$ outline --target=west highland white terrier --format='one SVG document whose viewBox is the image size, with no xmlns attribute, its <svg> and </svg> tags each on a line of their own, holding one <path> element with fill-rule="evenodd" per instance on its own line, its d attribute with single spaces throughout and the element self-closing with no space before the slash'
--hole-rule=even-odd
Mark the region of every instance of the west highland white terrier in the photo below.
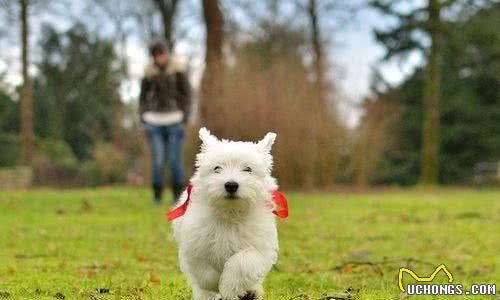
<svg viewBox="0 0 500 300">
<path fill-rule="evenodd" d="M 187 189 L 180 198 L 180 206 L 167 214 L 167 218 L 173 221 L 174 236 L 178 245 L 181 270 L 185 273 L 193 292 L 193 300 L 231 300 L 248 299 L 261 300 L 264 293 L 262 284 L 266 275 L 277 261 L 278 255 L 278 237 L 274 214 L 285 218 L 288 214 L 286 199 L 277 190 L 276 180 L 271 176 L 273 161 L 271 149 L 276 137 L 276 133 L 269 133 L 258 143 L 223 140 L 219 140 L 205 128 L 201 128 L 199 134 L 202 144 L 196 160 L 196 170 Z"/>
</svg>

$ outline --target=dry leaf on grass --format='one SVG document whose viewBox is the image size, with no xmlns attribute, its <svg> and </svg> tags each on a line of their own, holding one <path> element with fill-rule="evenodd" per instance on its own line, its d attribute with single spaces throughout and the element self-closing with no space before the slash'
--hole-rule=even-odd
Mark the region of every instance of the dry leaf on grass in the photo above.
<svg viewBox="0 0 500 300">
<path fill-rule="evenodd" d="M 83 277 L 90 278 L 96 275 L 96 269 L 92 268 L 84 268 L 80 270 L 80 273 Z"/>
<path fill-rule="evenodd" d="M 12 275 L 16 273 L 16 270 L 12 267 L 8 267 L 6 271 L 7 276 L 8 275 Z"/>
<path fill-rule="evenodd" d="M 161 278 L 151 273 L 147 273 L 147 277 L 148 277 L 150 282 L 155 283 L 159 283 L 161 282 Z"/>
<path fill-rule="evenodd" d="M 136 255 L 136 259 L 141 262 L 145 262 L 147 259 L 146 255 L 143 253 L 139 251 L 137 251 L 135 257 Z"/>
</svg>

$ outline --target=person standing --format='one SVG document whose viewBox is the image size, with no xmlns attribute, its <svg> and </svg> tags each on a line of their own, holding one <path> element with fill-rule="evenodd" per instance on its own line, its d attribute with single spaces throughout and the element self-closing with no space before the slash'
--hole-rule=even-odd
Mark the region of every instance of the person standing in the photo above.
<svg viewBox="0 0 500 300">
<path fill-rule="evenodd" d="M 139 99 L 139 110 L 141 122 L 143 123 L 151 151 L 152 159 L 152 185 L 155 203 L 160 204 L 162 200 L 162 195 L 164 184 L 164 173 L 166 162 L 170 162 L 170 167 L 172 180 L 171 185 L 173 193 L 173 203 L 177 200 L 184 188 L 184 173 L 182 163 L 182 150 L 185 132 L 185 126 L 189 117 L 191 101 L 191 88 L 185 72 L 180 65 L 171 56 L 167 42 L 155 42 L 149 48 L 153 63 L 146 67 L 144 75 L 141 81 L 141 87 Z"/>
</svg>

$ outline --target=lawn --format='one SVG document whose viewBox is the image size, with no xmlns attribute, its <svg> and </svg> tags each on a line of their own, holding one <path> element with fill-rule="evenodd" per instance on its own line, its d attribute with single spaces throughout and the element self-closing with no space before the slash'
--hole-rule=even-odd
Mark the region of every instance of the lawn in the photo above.
<svg viewBox="0 0 500 300">
<path fill-rule="evenodd" d="M 455 283 L 462 283 L 466 289 L 472 283 L 500 283 L 500 190 L 472 190 L 444 189 L 428 191 L 415 189 L 358 194 L 287 193 L 290 204 L 290 217 L 285 220 L 278 220 L 281 252 L 277 267 L 266 277 L 266 299 L 320 299 L 335 295 L 342 299 L 429 299 L 425 296 L 408 296 L 399 292 L 397 279 L 399 267 L 408 266 L 421 276 L 429 276 L 439 264 L 444 263 L 455 278 Z M 190 299 L 190 293 L 184 277 L 179 271 L 176 250 L 169 225 L 164 218 L 166 207 L 155 207 L 149 201 L 149 193 L 146 189 L 123 188 L 101 188 L 77 190 L 0 191 L 0 299 Z M 499 299 L 499 284 L 496 296 L 439 296 L 431 299 Z M 411 276 L 404 276 L 405 283 L 412 283 Z"/>
</svg>

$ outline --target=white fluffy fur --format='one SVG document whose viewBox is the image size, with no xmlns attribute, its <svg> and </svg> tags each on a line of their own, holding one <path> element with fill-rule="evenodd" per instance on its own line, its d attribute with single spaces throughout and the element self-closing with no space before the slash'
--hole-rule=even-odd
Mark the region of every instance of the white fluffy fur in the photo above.
<svg viewBox="0 0 500 300">
<path fill-rule="evenodd" d="M 276 180 L 270 176 L 273 162 L 270 152 L 277 134 L 268 133 L 259 143 L 219 140 L 204 127 L 198 132 L 202 141 L 201 151 L 197 156 L 196 165 L 197 169 L 191 180 L 193 188 L 187 213 L 173 222 L 175 238 L 178 244 L 180 265 L 181 269 L 186 275 L 193 292 L 193 300 L 237 300 L 248 292 L 253 292 L 258 300 L 263 299 L 262 281 L 276 262 L 278 254 L 278 240 L 275 220 L 272 209 L 271 191 L 277 189 Z M 238 182 L 237 199 L 228 199 L 224 184 L 230 180 Z M 183 203 L 188 197 L 185 191 L 179 202 Z M 252 172 L 244 171 L 247 167 L 251 168 Z"/>
</svg>

